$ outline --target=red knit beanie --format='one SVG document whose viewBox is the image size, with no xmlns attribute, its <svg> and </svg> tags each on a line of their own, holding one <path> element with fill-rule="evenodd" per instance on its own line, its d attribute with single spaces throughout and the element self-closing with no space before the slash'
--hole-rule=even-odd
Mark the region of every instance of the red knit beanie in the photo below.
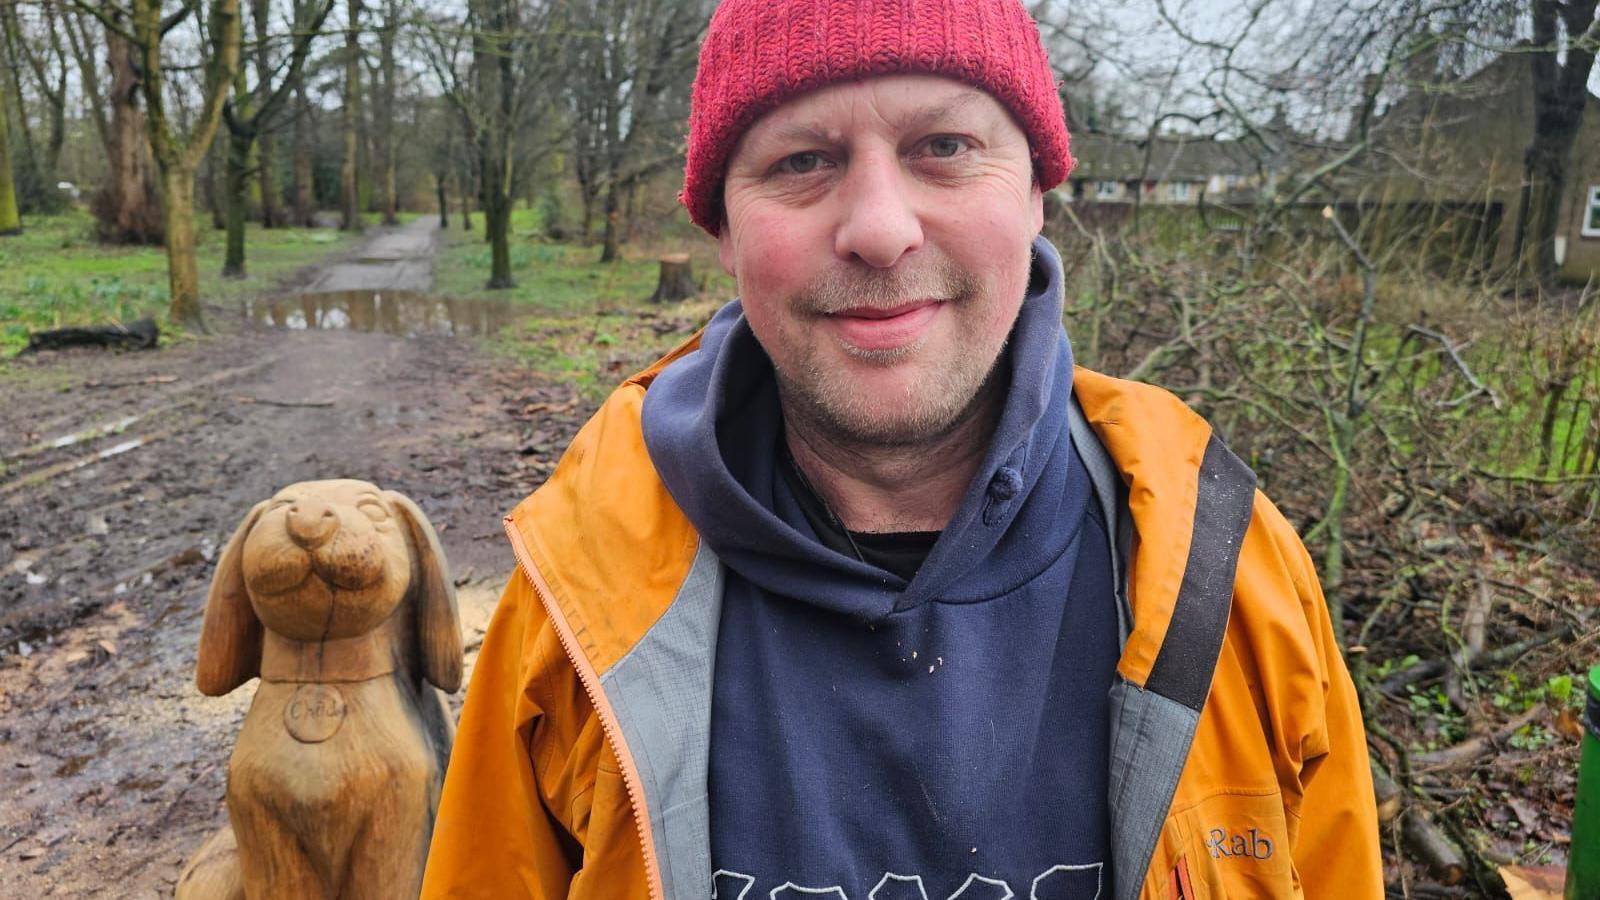
<svg viewBox="0 0 1600 900">
<path fill-rule="evenodd" d="M 1073 165 L 1060 97 L 1035 24 L 1019 0 L 724 0 L 714 13 L 702 47 L 693 92 L 684 190 L 680 198 L 696 224 L 716 236 L 722 225 L 722 192 L 725 164 L 741 135 L 757 118 L 796 95 L 836 82 L 888 74 L 921 73 L 948 76 L 987 91 L 1010 110 L 1028 136 L 1040 189 L 1049 190 L 1065 180 Z"/>
</svg>

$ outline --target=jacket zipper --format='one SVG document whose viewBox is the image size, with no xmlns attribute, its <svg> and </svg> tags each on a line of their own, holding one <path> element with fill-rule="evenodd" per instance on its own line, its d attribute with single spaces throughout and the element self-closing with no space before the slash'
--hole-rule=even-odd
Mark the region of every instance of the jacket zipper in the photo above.
<svg viewBox="0 0 1600 900">
<path fill-rule="evenodd" d="M 648 898 L 652 900 L 663 900 L 657 861 L 648 834 L 648 819 L 638 774 L 631 760 L 622 750 L 624 746 L 619 724 L 604 699 L 596 671 L 578 651 L 571 626 L 552 598 L 552 593 L 529 555 L 519 530 L 515 526 L 511 517 L 506 516 L 504 525 L 520 570 L 528 580 L 556 631 L 559 642 L 573 667 L 601 725 L 604 734 L 618 762 L 646 868 Z"/>
<path fill-rule="evenodd" d="M 1179 860 L 1171 874 L 1170 888 L 1171 897 L 1175 900 L 1197 900 L 1190 882 L 1187 857 Z"/>
</svg>

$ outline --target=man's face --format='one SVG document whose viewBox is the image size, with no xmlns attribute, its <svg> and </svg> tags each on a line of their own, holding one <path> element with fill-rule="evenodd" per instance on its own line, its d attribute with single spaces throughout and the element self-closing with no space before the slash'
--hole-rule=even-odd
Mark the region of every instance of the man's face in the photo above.
<svg viewBox="0 0 1600 900">
<path fill-rule="evenodd" d="M 761 118 L 745 133 L 727 165 L 720 250 L 722 265 L 736 278 L 751 329 L 775 365 L 786 406 L 838 438 L 857 445 L 907 445 L 940 436 L 960 421 L 992 369 L 1023 301 L 1029 274 L 1031 239 L 1042 227 L 1042 195 L 1034 183 L 1028 139 L 1005 108 L 986 92 L 935 76 L 891 76 L 835 85 L 798 97 Z"/>
</svg>

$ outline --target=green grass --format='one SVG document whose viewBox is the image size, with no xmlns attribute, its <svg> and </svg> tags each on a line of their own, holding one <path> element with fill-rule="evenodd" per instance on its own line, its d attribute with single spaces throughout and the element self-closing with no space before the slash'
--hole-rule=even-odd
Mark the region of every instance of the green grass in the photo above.
<svg viewBox="0 0 1600 900">
<path fill-rule="evenodd" d="M 28 332 L 77 325 L 96 325 L 148 316 L 156 318 L 166 332 L 172 330 L 164 317 L 168 299 L 166 257 L 163 247 L 104 246 L 93 238 L 91 217 L 80 209 L 58 215 L 28 217 L 22 235 L 0 238 L 0 355 L 9 355 L 26 345 Z M 224 280 L 220 275 L 226 237 L 202 222 L 198 236 L 198 264 L 203 302 L 230 302 L 256 293 L 348 244 L 355 236 L 327 229 L 263 229 L 251 224 L 246 233 L 248 279 Z"/>
<path fill-rule="evenodd" d="M 512 216 L 511 259 L 515 288 L 490 291 L 484 287 L 490 268 L 490 250 L 483 240 L 481 215 L 473 216 L 474 231 L 461 232 L 458 218 L 452 217 L 435 269 L 435 292 L 446 296 L 500 300 L 519 314 L 497 337 L 499 347 L 542 376 L 569 385 L 588 400 L 598 400 L 616 384 L 681 342 L 735 293 L 733 280 L 717 265 L 715 244 L 708 239 L 667 247 L 623 246 L 623 259 L 612 264 L 600 264 L 601 246 L 544 242 L 537 209 L 517 209 Z M 680 304 L 656 305 L 647 302 L 657 283 L 661 253 L 690 252 L 696 278 L 702 283 L 701 297 Z"/>
</svg>

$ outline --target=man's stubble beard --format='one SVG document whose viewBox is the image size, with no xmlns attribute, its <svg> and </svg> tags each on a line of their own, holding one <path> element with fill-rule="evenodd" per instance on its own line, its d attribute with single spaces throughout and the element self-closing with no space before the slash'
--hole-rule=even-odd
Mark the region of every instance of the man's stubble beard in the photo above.
<svg viewBox="0 0 1600 900">
<path fill-rule="evenodd" d="M 864 450 L 909 449 L 937 442 L 980 413 L 997 386 L 996 369 L 1004 355 L 1008 326 L 995 346 L 976 346 L 957 340 L 950 349 L 950 358 L 932 367 L 917 381 L 907 385 L 902 402 L 885 404 L 878 397 L 868 397 L 849 371 L 830 368 L 823 363 L 823 353 L 813 351 L 790 366 L 774 364 L 784 415 L 836 446 Z M 937 298 L 946 300 L 952 307 L 941 312 L 956 317 L 954 332 L 959 333 L 967 312 L 994 288 L 949 262 L 934 267 L 927 276 L 912 279 L 896 273 L 874 272 L 864 278 L 819 278 L 791 304 L 799 313 L 823 314 L 862 306 L 888 308 L 911 300 Z M 926 353 L 928 334 L 912 344 L 883 351 L 868 351 L 842 344 L 845 354 L 872 366 L 890 367 Z"/>
</svg>

